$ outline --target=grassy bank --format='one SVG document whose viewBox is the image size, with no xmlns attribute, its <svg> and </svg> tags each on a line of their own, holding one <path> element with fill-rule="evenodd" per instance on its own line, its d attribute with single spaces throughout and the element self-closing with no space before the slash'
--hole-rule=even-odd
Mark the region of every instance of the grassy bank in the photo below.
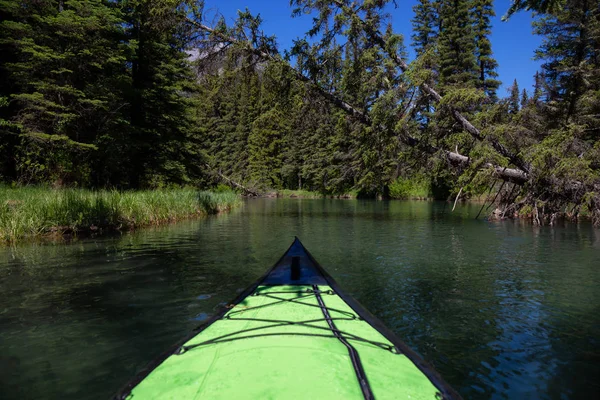
<svg viewBox="0 0 600 400">
<path fill-rule="evenodd" d="M 127 229 L 170 222 L 201 215 L 213 214 L 229 210 L 241 203 L 240 197 L 234 192 L 213 192 L 184 189 L 121 192 L 117 191 L 94 191 L 79 189 L 53 189 L 36 187 L 9 188 L 0 186 L 0 242 L 14 242 L 21 239 L 53 234 L 63 234 Z"/>
<path fill-rule="evenodd" d="M 435 198 L 433 188 L 430 180 L 421 176 L 417 176 L 410 178 L 398 177 L 389 187 L 389 194 L 391 199 L 417 200 L 421 200 Z"/>
<path fill-rule="evenodd" d="M 273 197 L 284 198 L 293 198 L 310 199 L 333 198 L 351 199 L 357 197 L 357 193 L 353 192 L 348 193 L 340 195 L 333 195 L 310 191 L 304 190 L 292 190 L 285 189 L 276 191 Z"/>
</svg>

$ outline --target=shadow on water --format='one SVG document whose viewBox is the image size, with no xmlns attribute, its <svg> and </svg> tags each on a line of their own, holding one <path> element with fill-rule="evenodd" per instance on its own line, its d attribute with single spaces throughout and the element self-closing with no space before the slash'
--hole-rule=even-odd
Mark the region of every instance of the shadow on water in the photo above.
<svg viewBox="0 0 600 400">
<path fill-rule="evenodd" d="M 261 199 L 248 201 L 243 209 L 230 214 L 122 235 L 82 240 L 66 244 L 28 245 L 0 249 L 0 399 L 93 399 L 109 397 L 137 371 L 264 273 L 297 236 L 340 284 L 432 364 L 466 398 L 585 398 L 599 395 L 600 358 L 598 342 L 600 335 L 600 271 L 596 265 L 600 251 L 600 235 L 587 224 L 535 228 L 523 223 L 474 221 L 479 206 L 463 206 L 452 213 L 444 203 L 420 202 L 380 202 L 364 200 L 301 200 Z"/>
</svg>

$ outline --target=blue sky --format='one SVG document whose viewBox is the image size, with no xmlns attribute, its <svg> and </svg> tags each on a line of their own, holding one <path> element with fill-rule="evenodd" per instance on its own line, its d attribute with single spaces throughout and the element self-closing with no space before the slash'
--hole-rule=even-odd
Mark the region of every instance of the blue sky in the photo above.
<svg viewBox="0 0 600 400">
<path fill-rule="evenodd" d="M 502 85 L 498 93 L 499 97 L 505 97 L 508 89 L 516 77 L 521 89 L 525 88 L 531 92 L 533 81 L 533 76 L 540 66 L 540 61 L 533 61 L 534 51 L 541 43 L 541 38 L 532 34 L 532 16 L 530 12 L 521 12 L 512 16 L 508 22 L 501 22 L 501 17 L 509 7 L 510 0 L 495 0 L 495 7 L 496 16 L 493 21 L 493 25 L 491 39 L 494 55 L 499 64 L 498 72 Z M 311 27 L 311 16 L 292 18 L 289 0 L 205 0 L 205 9 L 209 22 L 211 18 L 221 13 L 230 24 L 235 18 L 238 10 L 248 8 L 254 15 L 259 14 L 264 21 L 263 28 L 265 33 L 276 36 L 280 51 L 290 48 L 293 40 L 302 36 Z M 412 32 L 411 20 L 414 14 L 412 8 L 417 0 L 398 0 L 398 9 L 390 5 L 388 11 L 391 15 L 394 31 L 404 35 L 406 44 L 410 52 L 410 57 L 415 56 L 412 50 L 410 37 Z"/>
</svg>

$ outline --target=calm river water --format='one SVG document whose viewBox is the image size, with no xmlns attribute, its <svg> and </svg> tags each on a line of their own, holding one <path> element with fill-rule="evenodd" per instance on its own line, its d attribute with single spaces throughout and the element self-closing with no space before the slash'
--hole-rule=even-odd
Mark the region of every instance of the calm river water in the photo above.
<svg viewBox="0 0 600 400">
<path fill-rule="evenodd" d="M 545 399 L 598 398 L 600 389 L 600 232 L 585 224 L 537 228 L 521 222 L 488 222 L 474 219 L 480 206 L 466 205 L 452 213 L 444 203 L 416 202 L 383 202 L 352 200 L 297 200 L 263 199 L 247 201 L 243 208 L 225 215 L 117 236 L 81 240 L 67 244 L 24 245 L 13 248 L 0 248 L 0 399 L 106 399 L 142 367 L 257 278 L 286 250 L 296 234 L 338 283 L 430 362 L 465 398 L 482 399 L 541 398 Z"/>
</svg>

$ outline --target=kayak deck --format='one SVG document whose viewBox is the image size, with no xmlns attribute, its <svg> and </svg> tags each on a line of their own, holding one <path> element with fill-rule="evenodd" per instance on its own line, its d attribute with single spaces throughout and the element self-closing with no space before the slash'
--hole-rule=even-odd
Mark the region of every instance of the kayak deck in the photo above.
<svg viewBox="0 0 600 400">
<path fill-rule="evenodd" d="M 335 283 L 316 263 L 297 239 L 289 250 L 269 273 L 250 288 L 198 332 L 169 354 L 134 387 L 124 393 L 121 398 L 142 399 L 238 399 L 242 398 L 281 399 L 314 398 L 357 399 L 370 398 L 385 399 L 389 398 L 434 399 L 444 397 L 455 397 L 451 390 L 442 384 L 434 385 L 430 377 L 439 378 L 434 374 L 425 374 L 415 363 L 415 355 L 402 343 L 390 340 L 367 321 L 363 309 L 352 308 L 340 295 Z"/>
</svg>

